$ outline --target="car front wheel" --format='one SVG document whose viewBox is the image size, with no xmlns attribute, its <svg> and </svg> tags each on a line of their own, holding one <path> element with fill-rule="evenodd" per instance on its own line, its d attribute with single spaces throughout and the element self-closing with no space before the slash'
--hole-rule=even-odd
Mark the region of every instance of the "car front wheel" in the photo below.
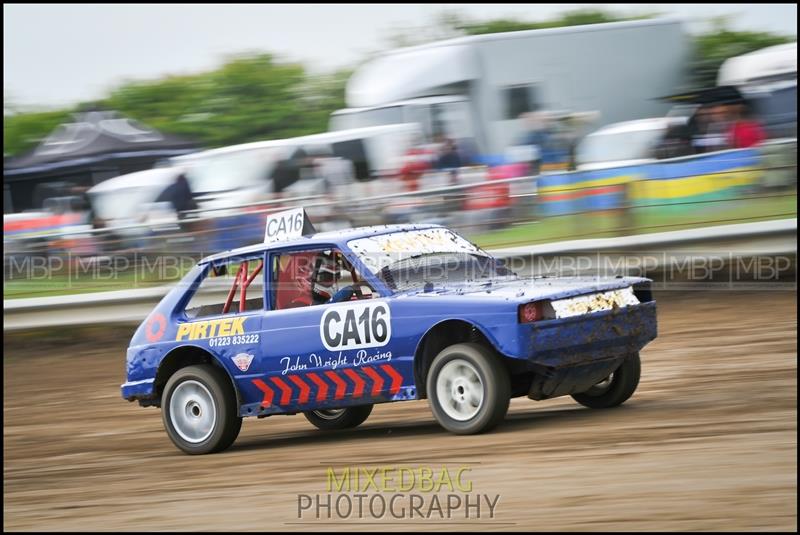
<svg viewBox="0 0 800 535">
<path fill-rule="evenodd" d="M 179 449 L 189 454 L 215 453 L 226 449 L 235 441 L 241 428 L 242 418 L 238 416 L 238 410 L 235 393 L 231 382 L 225 373 L 212 365 L 205 364 L 181 368 L 170 377 L 165 386 L 162 402 L 162 417 L 168 436 Z"/>
<path fill-rule="evenodd" d="M 427 377 L 426 385 L 430 406 L 437 421 L 446 429 L 457 434 L 477 434 L 491 429 L 504 419 L 508 409 L 510 398 L 510 380 L 509 375 L 499 358 L 493 351 L 479 344 L 463 343 L 447 347 L 435 357 Z"/>
</svg>

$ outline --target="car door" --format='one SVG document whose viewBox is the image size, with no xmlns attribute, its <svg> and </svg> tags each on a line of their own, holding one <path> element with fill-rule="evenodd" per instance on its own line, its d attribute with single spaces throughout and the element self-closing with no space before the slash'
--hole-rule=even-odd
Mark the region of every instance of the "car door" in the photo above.
<svg viewBox="0 0 800 535">
<path fill-rule="evenodd" d="M 265 289 L 264 278 L 264 252 L 250 255 L 219 260 L 206 267 L 202 280 L 181 312 L 176 315 L 176 341 L 184 345 L 202 348 L 215 357 L 217 362 L 230 374 L 237 385 L 246 384 L 250 375 L 258 371 L 254 363 L 260 351 Z"/>
<path fill-rule="evenodd" d="M 274 251 L 269 258 L 269 306 L 263 315 L 260 364 L 261 376 L 253 383 L 263 395 L 258 412 L 288 412 L 325 407 L 337 407 L 387 401 L 398 394 L 403 379 L 392 363 L 391 310 L 389 300 L 373 291 L 334 247 L 306 250 Z M 319 258 L 332 255 L 345 261 L 335 269 L 340 277 L 334 286 L 326 289 L 322 275 L 324 270 Z M 340 302 L 325 302 L 325 295 L 335 296 L 337 290 L 362 285 L 362 290 L 354 299 Z"/>
</svg>

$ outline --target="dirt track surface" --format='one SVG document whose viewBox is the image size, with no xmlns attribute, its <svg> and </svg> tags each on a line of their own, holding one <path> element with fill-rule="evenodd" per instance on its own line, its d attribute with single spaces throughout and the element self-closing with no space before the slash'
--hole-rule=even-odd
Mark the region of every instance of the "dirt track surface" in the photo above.
<svg viewBox="0 0 800 535">
<path fill-rule="evenodd" d="M 4 529 L 14 530 L 284 530 L 336 528 L 342 530 L 450 529 L 455 530 L 797 530 L 797 325 L 795 292 L 714 292 L 659 294 L 659 338 L 642 351 L 643 377 L 635 396 L 619 409 L 599 411 L 583 408 L 568 398 L 539 402 L 514 398 L 505 423 L 491 434 L 464 437 L 448 434 L 436 424 L 425 401 L 378 405 L 364 426 L 349 432 L 322 433 L 300 416 L 245 419 L 240 439 L 224 454 L 190 457 L 176 450 L 163 431 L 159 410 L 122 401 L 118 387 L 123 380 L 125 339 L 115 347 L 68 349 L 56 357 L 18 349 L 7 352 L 4 362 Z M 463 509 L 455 511 L 451 524 L 435 515 L 431 521 L 364 518 L 317 520 L 308 512 L 298 519 L 298 494 L 326 495 L 326 467 L 446 467 L 452 472 L 465 465 L 475 494 L 500 495 L 493 518 L 465 520 Z"/>
</svg>

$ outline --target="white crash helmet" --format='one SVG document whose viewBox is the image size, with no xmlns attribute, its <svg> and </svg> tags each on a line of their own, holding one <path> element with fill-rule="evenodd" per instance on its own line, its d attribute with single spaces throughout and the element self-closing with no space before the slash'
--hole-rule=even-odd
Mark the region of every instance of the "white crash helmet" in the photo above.
<svg viewBox="0 0 800 535">
<path fill-rule="evenodd" d="M 317 266 L 315 271 L 313 283 L 313 292 L 317 298 L 328 300 L 335 294 L 338 289 L 338 282 L 341 278 L 341 266 L 333 252 L 326 251 L 318 256 L 316 262 Z"/>
</svg>

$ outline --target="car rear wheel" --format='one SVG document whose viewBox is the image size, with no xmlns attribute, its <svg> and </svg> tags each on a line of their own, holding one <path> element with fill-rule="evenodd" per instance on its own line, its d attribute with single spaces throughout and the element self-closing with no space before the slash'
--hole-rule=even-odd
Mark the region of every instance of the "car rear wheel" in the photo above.
<svg viewBox="0 0 800 535">
<path fill-rule="evenodd" d="M 205 364 L 181 368 L 169 378 L 165 387 L 162 402 L 162 417 L 168 436 L 179 449 L 189 454 L 198 454 L 213 453 L 225 450 L 234 442 L 240 432 L 242 420 L 239 416 L 235 393 L 228 377 L 220 370 L 212 365 Z"/>
<path fill-rule="evenodd" d="M 489 349 L 479 344 L 463 343 L 447 347 L 435 357 L 427 377 L 426 385 L 430 406 L 435 418 L 446 429 L 457 434 L 477 434 L 491 429 L 504 419 L 508 409 L 510 398 L 510 379 L 507 371 L 497 355 Z"/>
<path fill-rule="evenodd" d="M 353 428 L 358 426 L 366 420 L 373 409 L 373 404 L 335 409 L 322 409 L 310 411 L 304 413 L 305 417 L 316 427 L 323 430 L 333 430 Z"/>
<path fill-rule="evenodd" d="M 632 396 L 636 389 L 640 379 L 641 367 L 639 354 L 635 353 L 627 357 L 619 367 L 610 375 L 602 381 L 594 385 L 588 390 L 582 393 L 572 394 L 573 399 L 584 406 L 591 408 L 608 408 L 619 406 Z"/>
</svg>

